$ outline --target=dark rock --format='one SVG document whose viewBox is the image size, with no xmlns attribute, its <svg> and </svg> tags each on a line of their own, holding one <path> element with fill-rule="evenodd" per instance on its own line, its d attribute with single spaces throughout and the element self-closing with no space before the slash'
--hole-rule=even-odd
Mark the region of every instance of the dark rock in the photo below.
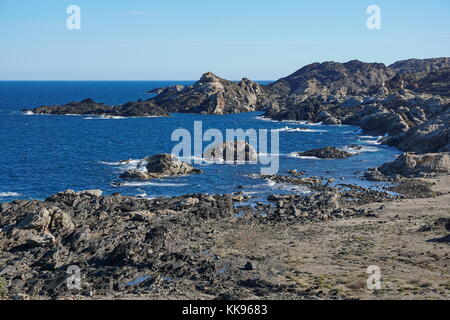
<svg viewBox="0 0 450 320">
<path fill-rule="evenodd" d="M 380 181 L 387 180 L 391 180 L 398 181 L 403 179 L 401 178 L 411 178 L 433 176 L 450 173 L 450 153 L 433 153 L 423 154 L 405 153 L 397 158 L 396 160 L 384 164 L 378 168 L 374 169 L 370 169 L 366 172 L 365 177 L 370 180 Z"/>
<path fill-rule="evenodd" d="M 145 159 L 146 164 L 145 166 L 145 170 L 130 170 L 126 171 L 120 175 L 120 179 L 137 180 L 148 180 L 166 177 L 185 175 L 195 173 L 201 173 L 201 170 L 197 169 L 193 167 L 189 164 L 185 162 L 179 161 L 175 156 L 168 154 L 159 154 Z"/>
<path fill-rule="evenodd" d="M 102 103 L 98 103 L 89 98 L 79 102 L 72 102 L 64 105 L 42 106 L 31 110 L 32 112 L 36 114 L 75 115 L 93 115 L 117 117 L 117 116 L 128 117 L 169 116 L 169 114 L 164 110 L 150 101 L 130 102 L 117 106 L 109 106 Z M 30 110 L 23 110 L 26 112 Z"/>
<path fill-rule="evenodd" d="M 243 270 L 249 271 L 253 270 L 253 266 L 251 262 L 248 261 L 243 268 Z"/>
<path fill-rule="evenodd" d="M 218 144 L 207 149 L 203 155 L 204 158 L 209 161 L 230 161 L 234 163 L 239 161 L 244 162 L 256 162 L 258 158 L 255 148 L 246 142 L 242 141 L 234 140 L 236 141 L 227 141 Z"/>
<path fill-rule="evenodd" d="M 352 156 L 352 154 L 348 152 L 332 147 L 326 147 L 324 148 L 314 149 L 298 153 L 299 156 L 309 156 L 323 159 L 328 158 L 346 158 Z"/>
</svg>

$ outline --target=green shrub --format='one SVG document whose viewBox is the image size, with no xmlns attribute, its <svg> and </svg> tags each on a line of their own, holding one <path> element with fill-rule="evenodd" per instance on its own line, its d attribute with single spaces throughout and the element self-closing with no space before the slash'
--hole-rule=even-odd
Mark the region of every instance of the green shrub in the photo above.
<svg viewBox="0 0 450 320">
<path fill-rule="evenodd" d="M 6 279 L 5 279 L 1 277 L 0 278 L 0 298 L 2 298 L 6 296 L 8 292 L 7 283 Z"/>
</svg>

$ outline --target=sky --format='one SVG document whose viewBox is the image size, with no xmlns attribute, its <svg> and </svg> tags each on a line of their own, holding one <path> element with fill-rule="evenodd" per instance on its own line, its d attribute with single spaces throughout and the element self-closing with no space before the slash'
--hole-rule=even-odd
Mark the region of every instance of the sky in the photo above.
<svg viewBox="0 0 450 320">
<path fill-rule="evenodd" d="M 303 66 L 313 62 L 334 61 L 342 62 L 357 59 L 367 62 L 381 62 L 387 65 L 401 59 L 450 56 L 450 0 L 339 0 L 270 0 L 172 0 L 168 1 L 154 0 L 0 0 L 0 80 L 196 80 L 207 70 L 227 79 L 237 80 L 246 77 L 256 80 L 274 80 L 292 73 Z M 70 15 L 66 11 L 70 5 L 78 5 L 81 11 L 81 30 L 69 30 L 65 24 Z M 381 30 L 370 30 L 365 23 L 370 16 L 366 11 L 369 5 L 377 5 L 381 11 Z"/>
</svg>

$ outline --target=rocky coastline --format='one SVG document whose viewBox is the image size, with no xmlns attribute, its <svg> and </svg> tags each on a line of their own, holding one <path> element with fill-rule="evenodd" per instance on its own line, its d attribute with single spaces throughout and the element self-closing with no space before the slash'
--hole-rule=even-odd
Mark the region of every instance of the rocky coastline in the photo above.
<svg viewBox="0 0 450 320">
<path fill-rule="evenodd" d="M 309 299 L 327 298 L 334 299 L 361 298 L 368 294 L 363 287 L 355 291 L 358 275 L 349 278 L 343 285 L 319 283 L 316 273 L 306 274 L 286 260 L 282 250 L 301 250 L 303 241 L 311 241 L 314 259 L 306 258 L 310 265 L 324 264 L 327 258 L 312 241 L 313 234 L 320 235 L 325 242 L 336 236 L 335 243 L 343 246 L 340 254 L 334 258 L 340 261 L 368 255 L 361 248 L 348 252 L 346 237 L 368 237 L 364 225 L 386 232 L 384 223 L 396 225 L 400 230 L 411 228 L 410 215 L 391 217 L 391 210 L 385 208 L 406 201 L 416 201 L 416 195 L 393 195 L 387 191 L 377 191 L 356 186 L 343 184 L 333 186 L 317 178 L 303 178 L 296 175 L 257 177 L 301 185 L 306 184 L 314 191 L 308 196 L 288 195 L 272 195 L 264 202 L 250 206 L 240 203 L 247 200 L 238 193 L 234 195 L 216 195 L 194 194 L 171 198 L 143 199 L 115 194 L 103 197 L 101 190 L 89 190 L 77 192 L 70 190 L 51 196 L 44 201 L 19 200 L 0 204 L 0 262 L 2 266 L 0 277 L 7 282 L 7 299 L 58 299 L 151 298 L 258 299 L 262 298 Z M 448 232 L 448 214 L 427 212 L 427 216 L 416 216 L 413 236 L 421 238 Z M 421 188 L 430 191 L 436 206 L 445 208 L 450 194 L 447 179 L 438 192 L 431 189 L 436 182 L 423 182 Z M 82 288 L 72 290 L 66 286 L 68 266 L 80 267 L 82 274 Z M 351 223 L 363 229 L 337 229 L 325 233 L 312 230 Z M 445 286 L 445 268 L 440 261 L 433 267 L 443 271 L 441 276 L 434 276 L 434 286 Z M 418 255 L 415 259 L 443 254 L 430 243 L 424 250 L 430 250 L 423 256 Z M 416 296 L 432 297 L 433 293 L 423 288 Z M 419 186 L 405 184 L 403 191 L 413 192 Z M 450 291 L 442 287 L 441 297 L 450 295 Z M 420 231 L 435 223 L 437 227 L 424 232 Z M 408 203 L 409 208 L 416 210 L 417 203 Z M 397 246 L 390 243 L 391 250 L 385 250 L 384 255 Z M 273 270 L 283 270 L 275 276 Z M 391 293 L 386 292 L 386 297 L 392 297 Z M 402 295 L 400 288 L 395 294 Z M 303 279 L 300 284 L 295 278 Z"/>
<path fill-rule="evenodd" d="M 60 106 L 44 106 L 30 110 L 36 114 L 73 114 L 135 117 L 168 116 L 173 112 L 218 114 L 261 111 L 270 119 L 318 122 L 333 125 L 346 124 L 358 126 L 370 134 L 383 136 L 382 142 L 407 152 L 393 161 L 367 171 L 364 175 L 367 180 L 396 182 L 378 190 L 307 176 L 294 170 L 287 175 L 253 176 L 257 178 L 307 187 L 311 192 L 306 195 L 271 195 L 263 202 L 254 202 L 239 192 L 227 195 L 193 194 L 169 198 L 143 199 L 116 194 L 104 196 L 100 190 L 65 191 L 49 197 L 45 201 L 27 200 L 0 203 L 0 292 L 8 299 L 100 299 L 108 298 L 265 299 L 348 299 L 371 297 L 363 282 L 367 261 L 383 261 L 398 268 L 388 269 L 386 290 L 379 293 L 379 298 L 406 297 L 450 298 L 448 263 L 450 180 L 450 99 L 448 92 L 450 77 L 450 58 L 398 61 L 390 66 L 352 61 L 343 64 L 332 62 L 312 64 L 267 86 L 245 79 L 239 82 L 225 80 L 207 72 L 192 86 L 176 86 L 154 90 L 155 97 L 118 106 L 108 106 L 89 99 Z M 141 169 L 122 172 L 121 179 L 144 180 L 195 173 L 199 170 L 168 155 L 161 154 L 147 158 Z M 303 152 L 298 155 L 325 158 L 351 157 L 351 153 L 331 147 Z M 82 270 L 82 289 L 71 290 L 66 285 L 68 267 L 75 265 Z M 210 153 L 212 158 L 223 154 L 226 145 Z M 252 152 L 243 146 L 247 158 L 252 158 Z"/>
</svg>

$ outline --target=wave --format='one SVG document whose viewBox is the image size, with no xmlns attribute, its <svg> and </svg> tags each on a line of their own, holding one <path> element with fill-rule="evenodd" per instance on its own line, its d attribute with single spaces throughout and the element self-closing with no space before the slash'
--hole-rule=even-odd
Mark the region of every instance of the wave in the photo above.
<svg viewBox="0 0 450 320">
<path fill-rule="evenodd" d="M 304 159 L 311 160 L 324 160 L 313 156 L 301 156 L 297 154 L 299 153 L 295 152 L 291 152 L 293 153 L 289 153 L 288 156 L 294 158 Z"/>
<path fill-rule="evenodd" d="M 15 192 L 0 192 L 0 197 L 15 197 L 22 196 L 22 194 Z"/>
<path fill-rule="evenodd" d="M 170 187 L 182 187 L 187 186 L 190 184 L 178 183 L 172 183 L 158 182 L 145 181 L 141 182 L 126 182 L 121 184 L 122 187 L 130 187 L 147 186 L 151 186 Z"/>
<path fill-rule="evenodd" d="M 381 145 L 381 140 L 379 139 L 377 140 L 369 140 L 365 141 L 365 143 L 375 145 Z"/>
<path fill-rule="evenodd" d="M 261 116 L 257 116 L 253 119 L 264 121 L 272 122 L 276 122 L 277 123 L 281 121 L 270 119 L 271 118 L 266 118 Z"/>
<path fill-rule="evenodd" d="M 279 132 L 327 132 L 327 130 L 323 130 L 304 128 L 297 128 L 283 127 L 285 128 L 273 129 L 272 130 L 272 131 Z"/>
<path fill-rule="evenodd" d="M 125 119 L 128 117 L 118 116 L 109 116 L 102 115 L 98 116 L 90 116 L 82 119 L 87 120 L 106 120 L 104 119 L 110 120 Z"/>
<path fill-rule="evenodd" d="M 102 161 L 98 161 L 98 163 L 105 165 L 118 167 L 122 170 L 140 170 L 145 171 L 146 160 L 144 159 L 128 159 L 130 160 L 125 160 L 114 162 Z"/>
<path fill-rule="evenodd" d="M 365 152 L 376 152 L 380 150 L 379 148 L 368 146 L 361 146 L 361 148 L 354 148 L 350 146 L 348 146 L 341 149 L 342 150 L 348 152 L 352 154 L 357 154 Z"/>
<path fill-rule="evenodd" d="M 285 122 L 295 124 L 307 125 L 312 126 L 319 126 L 323 125 L 323 122 L 320 122 L 316 123 L 302 120 L 297 121 L 295 120 L 286 120 L 282 122 Z"/>
</svg>

